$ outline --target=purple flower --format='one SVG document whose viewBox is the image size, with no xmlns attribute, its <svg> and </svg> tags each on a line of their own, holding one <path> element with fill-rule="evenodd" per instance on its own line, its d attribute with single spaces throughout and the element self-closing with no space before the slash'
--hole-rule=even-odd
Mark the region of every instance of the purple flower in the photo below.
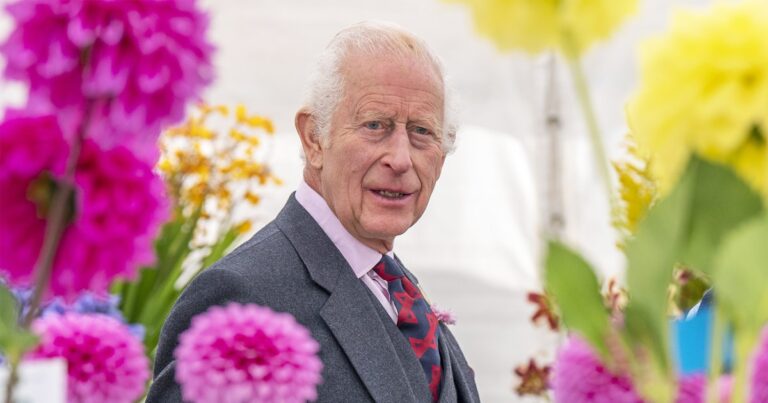
<svg viewBox="0 0 768 403">
<path fill-rule="evenodd" d="M 144 340 L 145 330 L 144 326 L 137 324 L 129 324 L 120 310 L 119 305 L 120 300 L 119 296 L 114 295 L 98 296 L 86 291 L 78 297 L 73 304 L 68 304 L 57 297 L 43 309 L 41 316 L 54 315 L 60 315 L 72 312 L 84 314 L 92 314 L 105 315 L 111 317 L 128 326 L 130 332 L 140 340 Z"/>
<path fill-rule="evenodd" d="M 33 331 L 41 337 L 41 343 L 26 357 L 30 359 L 55 358 L 63 358 L 67 363 L 67 383 L 68 403 L 133 402 L 142 395 L 149 376 L 148 360 L 144 354 L 143 345 L 129 333 L 126 326 L 112 318 L 102 315 L 89 315 L 69 313 L 64 315 L 50 315 L 36 320 L 32 326 Z"/>
<path fill-rule="evenodd" d="M 205 402 L 301 402 L 317 399 L 316 388 L 321 379 L 322 364 L 317 355 L 320 346 L 311 336 L 308 330 L 296 322 L 290 314 L 274 312 L 267 308 L 252 304 L 244 305 L 232 303 L 224 307 L 213 307 L 204 313 L 193 318 L 191 327 L 180 336 L 180 343 L 174 354 L 177 360 L 176 379 L 180 384 L 184 400 L 196 403 Z"/>
<path fill-rule="evenodd" d="M 138 159 L 125 147 L 116 147 L 105 151 L 89 139 L 83 143 L 76 169 L 75 190 L 68 213 L 69 224 L 62 235 L 47 293 L 47 297 L 60 296 L 70 302 L 82 291 L 89 290 L 103 294 L 114 278 L 134 278 L 139 267 L 153 263 L 154 257 L 152 241 L 168 213 L 163 182 L 147 163 Z M 43 242 L 47 212 L 67 157 L 67 146 L 54 118 L 14 116 L 0 124 L 0 187 L 4 195 L 0 198 L 0 265 L 0 274 L 15 286 L 30 286 L 33 281 L 33 269 Z"/>
<path fill-rule="evenodd" d="M 755 353 L 751 378 L 750 401 L 752 403 L 757 403 L 768 402 L 768 327 L 763 329 L 761 340 L 757 348 Z"/>
<path fill-rule="evenodd" d="M 5 7 L 15 23 L 15 28 L 0 49 L 6 60 L 5 77 L 27 83 L 30 91 L 29 107 L 36 112 L 58 113 L 68 140 L 85 115 L 86 104 L 92 101 L 93 109 L 88 137 L 95 139 L 101 147 L 110 148 L 121 145 L 128 147 L 143 159 L 150 161 L 157 156 L 155 141 L 163 127 L 182 119 L 186 102 L 197 98 L 202 90 L 212 79 L 211 55 L 213 48 L 205 37 L 208 24 L 208 16 L 198 10 L 194 0 L 119 1 L 109 0 L 18 0 Z"/>
<path fill-rule="evenodd" d="M 635 390 L 630 378 L 626 375 L 611 372 L 601 363 L 599 358 L 586 342 L 577 337 L 571 337 L 561 348 L 557 355 L 552 382 L 555 402 L 579 403 L 585 402 L 624 403 L 638 403 L 643 401 Z"/>
</svg>

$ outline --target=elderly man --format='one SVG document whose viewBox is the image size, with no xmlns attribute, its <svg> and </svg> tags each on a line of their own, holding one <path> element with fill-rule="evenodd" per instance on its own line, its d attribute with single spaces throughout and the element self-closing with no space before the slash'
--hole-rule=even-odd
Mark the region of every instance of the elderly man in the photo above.
<svg viewBox="0 0 768 403">
<path fill-rule="evenodd" d="M 393 254 L 394 238 L 409 229 L 422 216 L 456 134 L 446 104 L 446 87 L 441 65 L 422 40 L 393 25 L 363 22 L 339 32 L 323 54 L 311 84 L 307 104 L 297 113 L 295 121 L 305 155 L 304 180 L 276 218 L 243 245 L 196 278 L 180 298 L 163 328 L 155 365 L 155 379 L 147 402 L 181 402 L 179 388 L 174 379 L 174 352 L 179 334 L 189 327 L 191 318 L 209 307 L 231 301 L 260 304 L 295 316 L 321 345 L 320 357 L 324 364 L 323 381 L 318 388 L 319 402 L 475 402 L 479 400 L 473 374 L 451 332 L 436 318 L 413 277 Z"/>
</svg>

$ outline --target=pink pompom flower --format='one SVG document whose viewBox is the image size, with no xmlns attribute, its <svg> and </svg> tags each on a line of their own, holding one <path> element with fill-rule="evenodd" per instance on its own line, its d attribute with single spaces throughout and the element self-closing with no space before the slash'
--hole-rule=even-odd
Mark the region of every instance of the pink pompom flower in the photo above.
<svg viewBox="0 0 768 403">
<path fill-rule="evenodd" d="M 320 346 L 311 336 L 308 330 L 296 322 L 290 314 L 274 312 L 270 309 L 253 304 L 244 305 L 231 303 L 225 307 L 216 306 L 193 318 L 191 327 L 180 336 L 180 343 L 174 353 L 177 361 L 176 379 L 180 384 L 184 400 L 196 403 L 207 402 L 302 402 L 317 399 L 316 388 L 321 379 L 322 364 L 317 355 Z"/>
<path fill-rule="evenodd" d="M 59 296 L 70 302 L 81 292 L 88 290 L 104 295 L 114 278 L 132 279 L 140 267 L 154 262 L 153 240 L 169 210 L 162 179 L 154 173 L 151 166 L 137 158 L 123 146 L 104 151 L 93 141 L 87 140 L 83 143 L 76 168 L 74 193 L 68 213 L 68 224 L 61 238 L 46 297 Z M 47 213 L 58 180 L 62 177 L 67 157 L 68 147 L 53 117 L 12 116 L 0 124 L 0 224 L 0 275 L 16 286 L 30 286 L 34 280 L 33 270 L 43 243 Z"/>
<path fill-rule="evenodd" d="M 433 312 L 436 316 L 439 321 L 447 325 L 456 325 L 456 318 L 452 311 L 445 309 L 433 304 L 431 308 Z"/>
<path fill-rule="evenodd" d="M 67 363 L 67 391 L 69 403 L 96 403 L 109 402 L 113 403 L 132 402 L 142 396 L 149 376 L 149 363 L 140 341 L 132 335 L 126 326 L 113 318 L 103 315 L 94 315 L 70 313 L 62 315 L 50 315 L 33 321 L 32 330 L 41 337 L 41 342 L 26 358 L 33 360 L 47 358 L 63 358 Z"/>
<path fill-rule="evenodd" d="M 198 10 L 194 0 L 116 1 L 112 0 L 16 0 L 5 7 L 16 26 L 0 49 L 7 62 L 4 73 L 7 78 L 22 81 L 30 87 L 29 108 L 38 112 L 58 113 L 68 140 L 85 117 L 86 103 L 93 102 L 88 137 L 93 138 L 103 147 L 127 146 L 139 156 L 150 160 L 157 155 L 155 141 L 162 128 L 182 119 L 186 102 L 198 98 L 203 88 L 212 80 L 213 72 L 211 62 L 212 46 L 205 37 L 208 25 L 208 16 Z"/>
<path fill-rule="evenodd" d="M 763 330 L 760 343 L 755 351 L 750 386 L 750 402 L 755 403 L 768 402 L 768 326 Z"/>
<path fill-rule="evenodd" d="M 613 373 L 606 368 L 588 344 L 580 338 L 573 336 L 561 348 L 557 356 L 552 381 L 555 402 L 572 403 L 592 402 L 617 403 L 639 403 L 643 401 L 635 390 L 630 378 L 626 375 Z"/>
<path fill-rule="evenodd" d="M 706 375 L 701 373 L 697 373 L 681 377 L 678 382 L 678 394 L 675 403 L 704 403 L 705 399 L 707 379 Z"/>
</svg>

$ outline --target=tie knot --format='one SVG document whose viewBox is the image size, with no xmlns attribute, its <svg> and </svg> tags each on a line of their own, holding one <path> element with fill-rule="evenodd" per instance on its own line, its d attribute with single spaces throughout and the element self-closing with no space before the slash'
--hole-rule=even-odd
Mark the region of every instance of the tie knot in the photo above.
<svg viewBox="0 0 768 403">
<path fill-rule="evenodd" d="M 383 255 L 381 260 L 375 265 L 373 269 L 380 277 L 388 282 L 403 277 L 404 273 L 397 262 L 393 259 L 387 255 Z"/>
</svg>

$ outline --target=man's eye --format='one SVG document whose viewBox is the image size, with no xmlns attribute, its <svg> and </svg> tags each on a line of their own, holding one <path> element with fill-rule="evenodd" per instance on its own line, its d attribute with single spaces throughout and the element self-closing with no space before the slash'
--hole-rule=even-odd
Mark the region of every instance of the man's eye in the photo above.
<svg viewBox="0 0 768 403">
<path fill-rule="evenodd" d="M 379 121 L 373 121 L 365 123 L 365 127 L 370 130 L 379 130 L 383 128 L 383 126 L 381 122 Z"/>
<path fill-rule="evenodd" d="M 417 134 L 422 135 L 430 135 L 431 133 L 432 132 L 428 129 L 423 127 L 416 126 L 418 127 L 414 127 L 413 131 Z"/>
</svg>

